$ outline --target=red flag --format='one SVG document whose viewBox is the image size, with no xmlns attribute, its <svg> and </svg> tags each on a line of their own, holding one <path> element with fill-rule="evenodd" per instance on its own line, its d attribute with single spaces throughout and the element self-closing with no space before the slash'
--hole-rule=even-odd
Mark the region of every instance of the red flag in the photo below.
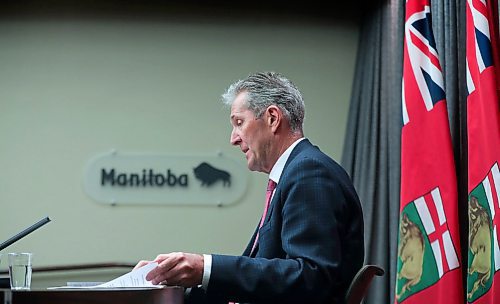
<svg viewBox="0 0 500 304">
<path fill-rule="evenodd" d="M 431 24 L 431 14 L 429 0 L 407 0 L 406 5 L 402 102 L 403 110 L 403 123 L 401 149 L 401 187 L 398 256 L 395 303 L 463 303 L 463 297 L 457 202 L 456 175 L 445 96 L 444 82 Z"/>
<path fill-rule="evenodd" d="M 498 303 L 500 295 L 500 253 L 499 245 L 500 235 L 500 174 L 499 170 L 500 156 L 500 124 L 499 95 L 500 85 L 498 71 L 499 67 L 498 54 L 498 39 L 497 6 L 495 2 L 490 0 L 468 0 L 466 10 L 466 51 L 468 96 L 467 101 L 468 166 L 469 233 L 468 256 L 467 301 L 471 303 Z"/>
</svg>

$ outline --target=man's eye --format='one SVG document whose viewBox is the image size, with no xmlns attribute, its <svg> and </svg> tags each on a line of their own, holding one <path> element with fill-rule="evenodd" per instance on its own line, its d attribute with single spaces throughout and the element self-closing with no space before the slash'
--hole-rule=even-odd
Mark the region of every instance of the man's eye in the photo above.
<svg viewBox="0 0 500 304">
<path fill-rule="evenodd" d="M 237 121 L 236 119 L 236 124 L 237 126 L 241 126 L 242 122 L 241 118 L 240 120 L 239 118 Z"/>
</svg>

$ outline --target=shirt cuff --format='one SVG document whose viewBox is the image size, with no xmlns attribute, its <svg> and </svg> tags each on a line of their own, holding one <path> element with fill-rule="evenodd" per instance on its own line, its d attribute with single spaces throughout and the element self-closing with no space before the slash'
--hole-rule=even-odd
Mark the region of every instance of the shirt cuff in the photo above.
<svg viewBox="0 0 500 304">
<path fill-rule="evenodd" d="M 203 254 L 204 260 L 204 265 L 202 281 L 202 286 L 203 290 L 207 290 L 210 278 L 212 265 L 212 255 Z"/>
</svg>

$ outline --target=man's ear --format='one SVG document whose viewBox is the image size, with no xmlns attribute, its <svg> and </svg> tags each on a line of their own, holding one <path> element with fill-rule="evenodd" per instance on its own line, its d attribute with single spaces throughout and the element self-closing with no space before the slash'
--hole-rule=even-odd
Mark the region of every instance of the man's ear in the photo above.
<svg viewBox="0 0 500 304">
<path fill-rule="evenodd" d="M 280 108 L 274 105 L 270 105 L 266 110 L 266 117 L 268 126 L 271 127 L 273 133 L 275 133 L 281 124 L 281 121 L 283 117 L 283 114 Z"/>
</svg>

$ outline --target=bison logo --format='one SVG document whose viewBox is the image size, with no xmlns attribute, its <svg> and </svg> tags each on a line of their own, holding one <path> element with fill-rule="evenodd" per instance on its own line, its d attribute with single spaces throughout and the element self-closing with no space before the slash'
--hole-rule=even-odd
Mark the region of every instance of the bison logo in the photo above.
<svg viewBox="0 0 500 304">
<path fill-rule="evenodd" d="M 194 168 L 194 173 L 195 177 L 201 181 L 201 186 L 205 186 L 210 187 L 215 183 L 220 180 L 223 182 L 224 187 L 232 185 L 230 180 L 231 176 L 228 172 L 215 168 L 209 164 L 204 162 Z"/>
<path fill-rule="evenodd" d="M 402 261 L 402 266 L 400 270 L 397 274 L 397 281 L 404 278 L 407 282 L 402 286 L 400 294 L 396 294 L 396 299 L 399 300 L 405 292 L 409 291 L 412 287 L 420 282 L 422 276 L 423 270 L 424 246 L 424 240 L 423 235 L 418 226 L 408 218 L 407 214 L 404 213 L 400 225 L 400 230 L 398 254 Z"/>
<path fill-rule="evenodd" d="M 491 228 L 489 214 L 480 204 L 477 198 L 471 195 L 469 202 L 469 244 L 470 250 L 473 256 L 472 262 L 468 271 L 470 275 L 477 273 L 477 277 L 470 292 L 468 293 L 467 297 L 470 301 L 474 294 L 481 286 L 484 289 L 491 275 L 491 253 L 492 243 L 490 234 Z"/>
</svg>

